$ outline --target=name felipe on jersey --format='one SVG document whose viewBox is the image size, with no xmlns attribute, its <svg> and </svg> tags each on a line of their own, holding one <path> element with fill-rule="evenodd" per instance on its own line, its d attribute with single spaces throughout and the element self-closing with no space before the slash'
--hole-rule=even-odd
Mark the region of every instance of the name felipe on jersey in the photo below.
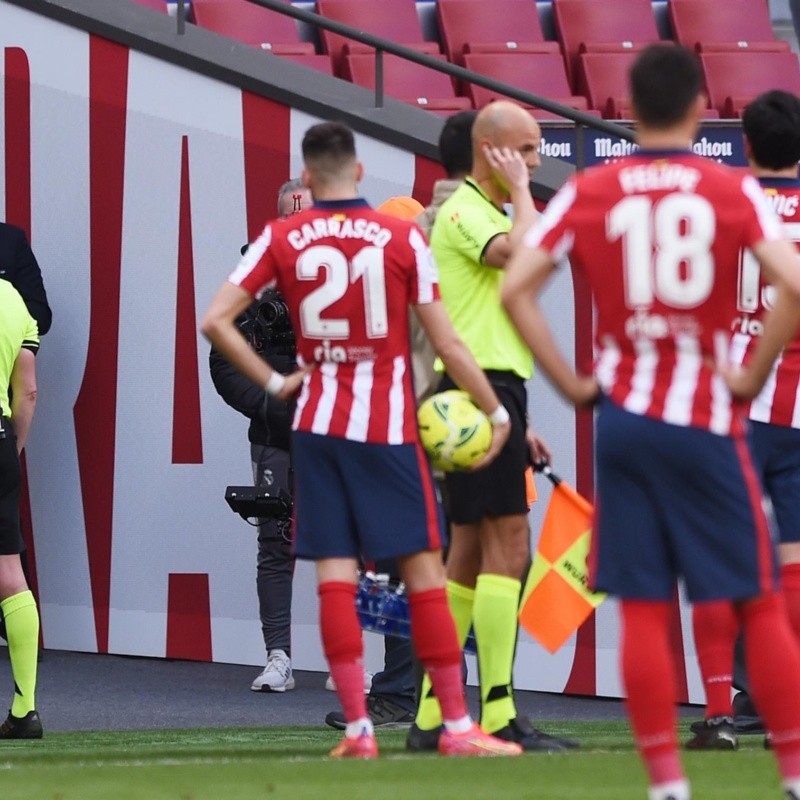
<svg viewBox="0 0 800 800">
<path fill-rule="evenodd" d="M 304 249 L 312 243 L 322 239 L 330 238 L 349 239 L 360 239 L 381 248 L 385 247 L 392 237 L 391 231 L 381 226 L 377 221 L 369 220 L 359 217 L 351 218 L 341 214 L 335 214 L 326 218 L 316 218 L 303 224 L 298 228 L 289 231 L 286 235 L 286 239 L 293 248 L 299 251 Z"/>
</svg>

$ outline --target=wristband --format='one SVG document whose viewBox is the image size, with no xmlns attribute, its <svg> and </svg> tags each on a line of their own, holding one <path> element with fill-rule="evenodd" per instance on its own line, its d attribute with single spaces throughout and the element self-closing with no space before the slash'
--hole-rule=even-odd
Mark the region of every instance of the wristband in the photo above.
<svg viewBox="0 0 800 800">
<path fill-rule="evenodd" d="M 279 394 L 283 388 L 286 382 L 286 378 L 282 374 L 277 371 L 273 371 L 268 380 L 265 386 L 265 389 L 268 394 L 275 396 Z"/>
<path fill-rule="evenodd" d="M 487 417 L 493 427 L 503 425 L 510 421 L 510 415 L 506 408 L 501 404 Z"/>
</svg>

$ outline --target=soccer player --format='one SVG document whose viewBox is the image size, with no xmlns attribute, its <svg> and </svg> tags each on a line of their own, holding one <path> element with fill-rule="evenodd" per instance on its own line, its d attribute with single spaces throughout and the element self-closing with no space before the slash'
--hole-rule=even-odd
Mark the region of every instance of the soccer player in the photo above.
<svg viewBox="0 0 800 800">
<path fill-rule="evenodd" d="M 439 269 L 442 300 L 455 327 L 512 415 L 512 432 L 499 458 L 488 469 L 468 474 L 449 473 L 445 478 L 452 537 L 447 559 L 448 596 L 462 645 L 473 626 L 478 646 L 482 729 L 502 738 L 519 742 L 527 750 L 562 750 L 569 743 L 532 728 L 528 720 L 517 713 L 512 690 L 512 674 L 518 625 L 518 610 L 522 577 L 531 555 L 525 471 L 530 461 L 549 460 L 549 450 L 527 427 L 526 381 L 533 375 L 533 358 L 500 304 L 499 289 L 504 267 L 513 247 L 537 217 L 529 186 L 531 173 L 539 164 L 540 129 L 532 115 L 513 102 L 497 101 L 479 112 L 471 129 L 472 171 L 441 206 L 431 232 L 431 247 Z M 408 750 L 423 750 L 435 747 L 442 720 L 436 699 L 425 681 L 417 717 L 407 739 Z M 447 370 L 437 390 L 453 389 L 453 378 Z M 505 213 L 504 204 L 512 203 L 514 220 Z"/>
<path fill-rule="evenodd" d="M 493 440 L 484 462 L 494 458 L 508 437 L 510 417 L 451 325 L 438 297 L 436 270 L 423 235 L 415 223 L 376 213 L 357 194 L 364 167 L 357 161 L 353 133 L 346 125 L 333 122 L 312 126 L 303 137 L 304 180 L 316 202 L 311 210 L 268 224 L 210 304 L 201 328 L 228 360 L 268 392 L 285 399 L 302 386 L 293 423 L 296 555 L 316 561 L 323 646 L 345 715 L 345 738 L 330 754 L 336 758 L 374 758 L 378 749 L 365 703 L 362 637 L 354 605 L 359 554 L 370 560 L 397 558 L 408 592 L 415 651 L 432 677 L 446 719 L 438 750 L 445 755 L 518 755 L 520 746 L 487 736 L 468 716 L 461 679 L 461 653 L 447 603 L 441 550 L 443 538 L 430 468 L 419 441 L 410 371 L 408 307 L 413 305 L 429 337 L 458 382 L 474 397 L 493 423 Z M 266 288 L 275 285 L 290 307 L 301 369 L 284 378 L 253 352 L 235 329 L 234 319 Z"/>
<path fill-rule="evenodd" d="M 795 636 L 800 642 L 800 333 L 785 347 L 774 366 L 764 388 L 747 409 L 750 422 L 749 438 L 758 472 L 772 503 L 779 536 L 780 581 L 789 620 Z M 797 174 L 800 157 L 800 98 L 783 91 L 771 91 L 760 96 L 748 105 L 743 116 L 745 154 L 772 207 L 784 223 L 788 237 L 800 242 L 800 181 Z M 706 720 L 693 726 L 696 735 L 686 746 L 692 749 L 732 747 L 736 743 L 731 706 L 731 670 L 734 642 L 739 631 L 738 620 L 726 602 L 696 604 L 693 619 L 695 641 L 706 693 Z M 773 302 L 774 290 L 762 277 L 757 263 L 746 250 L 741 256 L 741 277 L 736 296 L 736 317 L 733 323 L 732 359 L 736 364 L 749 363 L 763 330 L 764 319 Z"/>
<path fill-rule="evenodd" d="M 37 326 L 20 295 L 10 282 L 0 279 L 0 426 L 0 607 L 5 623 L 8 650 L 14 681 L 14 697 L 8 716 L 0 726 L 0 739 L 40 739 L 43 734 L 42 725 L 35 707 L 39 627 L 39 617 L 35 600 L 29 588 L 21 565 L 20 552 L 24 549 L 19 518 L 19 506 L 21 479 L 19 456 L 24 446 L 33 417 L 36 400 L 35 354 L 39 345 Z M 9 386 L 13 394 L 9 399 Z"/>
<path fill-rule="evenodd" d="M 800 798 L 800 652 L 789 628 L 775 582 L 773 554 L 758 481 L 745 439 L 745 425 L 731 396 L 752 397 L 759 391 L 777 355 L 800 324 L 800 259 L 754 178 L 694 155 L 689 148 L 706 104 L 701 70 L 694 54 L 676 45 L 648 47 L 635 62 L 629 75 L 640 151 L 613 164 L 589 170 L 566 183 L 511 259 L 501 295 L 513 321 L 556 387 L 576 405 L 599 404 L 596 445 L 597 491 L 595 530 L 589 559 L 591 587 L 619 596 L 622 619 L 621 668 L 635 740 L 649 776 L 649 800 L 688 800 L 690 791 L 677 748 L 675 678 L 669 647 L 670 602 L 676 578 L 682 577 L 692 602 L 728 599 L 744 629 L 747 661 L 756 700 L 774 737 L 775 751 L 787 798 Z M 558 350 L 537 299 L 549 276 L 569 253 L 573 268 L 587 276 L 597 309 L 595 378 L 576 373 Z M 750 249 L 775 288 L 774 304 L 752 357 L 745 370 L 727 364 L 732 299 L 739 284 L 741 250 Z"/>
</svg>

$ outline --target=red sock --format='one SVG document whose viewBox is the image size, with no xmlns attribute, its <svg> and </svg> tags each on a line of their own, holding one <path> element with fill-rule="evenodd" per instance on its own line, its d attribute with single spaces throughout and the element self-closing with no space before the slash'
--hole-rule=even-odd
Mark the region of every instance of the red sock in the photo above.
<svg viewBox="0 0 800 800">
<path fill-rule="evenodd" d="M 356 585 L 345 582 L 328 581 L 319 585 L 318 591 L 320 599 L 320 624 L 323 648 L 344 714 L 347 723 L 367 717 L 366 703 L 364 691 L 363 644 L 355 608 Z"/>
<path fill-rule="evenodd" d="M 731 695 L 732 671 L 735 641 L 739 630 L 739 619 L 733 604 L 727 600 L 696 603 L 693 608 L 693 626 L 695 645 L 706 694 L 706 718 L 732 714 Z"/>
<path fill-rule="evenodd" d="M 669 623 L 671 610 L 669 602 L 624 600 L 620 603 L 622 618 L 622 674 L 627 694 L 627 707 L 637 747 L 648 772 L 651 785 L 667 783 L 684 779 L 677 743 L 676 683 L 669 646 Z"/>
<path fill-rule="evenodd" d="M 786 780 L 800 779 L 800 650 L 788 623 L 780 594 L 768 594 L 737 606 L 744 627 L 745 655 L 754 701 L 772 735 L 772 741 L 781 776 Z"/>
<path fill-rule="evenodd" d="M 785 604 L 790 624 L 796 638 L 800 643 L 800 562 L 782 565 L 780 572 L 781 587 L 783 592 Z"/>
<path fill-rule="evenodd" d="M 435 694 L 441 706 L 443 720 L 452 721 L 460 719 L 467 715 L 462 679 L 461 654 L 453 619 L 448 606 L 445 588 L 439 588 L 410 594 L 409 603 L 413 641 L 417 656 L 428 673 Z"/>
</svg>

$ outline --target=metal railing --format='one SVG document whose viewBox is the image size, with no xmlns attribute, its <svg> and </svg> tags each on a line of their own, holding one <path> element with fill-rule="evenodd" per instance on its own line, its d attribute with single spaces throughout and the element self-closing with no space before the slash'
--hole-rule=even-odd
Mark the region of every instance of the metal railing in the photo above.
<svg viewBox="0 0 800 800">
<path fill-rule="evenodd" d="M 585 165 L 584 133 L 586 128 L 592 128 L 627 141 L 635 142 L 635 136 L 630 129 L 561 104 L 548 98 L 540 96 L 413 49 L 307 10 L 298 8 L 284 0 L 247 0 L 253 4 L 267 8 L 313 26 L 324 29 L 372 47 L 375 51 L 375 106 L 379 108 L 384 105 L 383 74 L 383 52 L 389 53 L 448 75 L 459 80 L 474 84 L 509 97 L 525 105 L 532 106 L 557 114 L 576 124 L 576 166 L 580 171 Z M 180 36 L 185 32 L 186 14 L 186 0 L 177 0 L 177 31 Z"/>
</svg>

